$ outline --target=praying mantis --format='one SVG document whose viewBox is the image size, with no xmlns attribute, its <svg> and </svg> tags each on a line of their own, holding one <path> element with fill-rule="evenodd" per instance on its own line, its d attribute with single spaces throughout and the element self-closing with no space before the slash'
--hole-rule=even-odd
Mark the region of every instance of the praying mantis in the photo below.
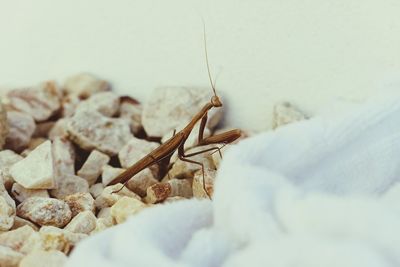
<svg viewBox="0 0 400 267">
<path fill-rule="evenodd" d="M 162 166 L 168 166 L 171 157 L 175 151 L 178 151 L 178 157 L 180 160 L 201 166 L 203 177 L 203 188 L 208 197 L 211 198 L 205 186 L 204 167 L 203 163 L 189 159 L 191 157 L 203 153 L 212 151 L 220 153 L 220 147 L 213 147 L 192 153 L 188 154 L 185 154 L 185 143 L 196 124 L 200 121 L 197 146 L 203 146 L 213 144 L 221 144 L 226 145 L 238 139 L 241 135 L 241 131 L 237 129 L 232 130 L 208 137 L 204 139 L 204 131 L 208 117 L 208 111 L 213 108 L 221 108 L 223 105 L 216 92 L 215 86 L 211 78 L 208 57 L 205 30 L 204 28 L 204 41 L 205 55 L 208 75 L 213 93 L 210 102 L 206 103 L 203 107 L 191 120 L 183 129 L 176 133 L 174 133 L 172 137 L 155 149 L 134 164 L 125 171 L 112 180 L 108 185 L 113 185 L 119 183 L 123 183 L 122 189 L 129 180 L 135 175 L 144 169 L 149 167 L 154 164 L 159 164 Z"/>
</svg>

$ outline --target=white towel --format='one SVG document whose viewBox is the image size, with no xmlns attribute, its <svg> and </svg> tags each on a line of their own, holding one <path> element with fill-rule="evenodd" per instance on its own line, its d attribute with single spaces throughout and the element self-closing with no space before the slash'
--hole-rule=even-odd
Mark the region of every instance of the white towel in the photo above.
<svg viewBox="0 0 400 267">
<path fill-rule="evenodd" d="M 192 199 L 157 206 L 145 210 L 125 223 L 88 238 L 79 244 L 72 254 L 67 266 L 71 267 L 86 266 L 175 266 L 236 266 L 325 266 L 355 267 L 384 266 L 400 266 L 400 185 L 396 185 L 400 179 L 400 97 L 389 100 L 366 104 L 362 108 L 349 109 L 347 113 L 326 115 L 290 125 L 246 139 L 227 152 L 218 172 L 213 201 Z"/>
</svg>

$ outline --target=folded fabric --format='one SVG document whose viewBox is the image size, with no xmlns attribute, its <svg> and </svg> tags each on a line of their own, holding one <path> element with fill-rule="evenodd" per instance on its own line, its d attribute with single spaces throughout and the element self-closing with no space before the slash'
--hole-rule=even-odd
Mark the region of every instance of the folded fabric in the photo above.
<svg viewBox="0 0 400 267">
<path fill-rule="evenodd" d="M 349 109 L 346 113 L 326 115 L 290 125 L 246 139 L 227 151 L 217 175 L 213 201 L 192 199 L 175 202 L 150 208 L 131 218 L 125 223 L 88 238 L 79 244 L 70 257 L 67 266 L 122 266 L 222 266 L 226 267 L 239 266 L 339 266 L 343 267 L 400 266 L 400 187 L 397 183 L 400 177 L 400 98 L 366 104 L 359 108 Z"/>
</svg>

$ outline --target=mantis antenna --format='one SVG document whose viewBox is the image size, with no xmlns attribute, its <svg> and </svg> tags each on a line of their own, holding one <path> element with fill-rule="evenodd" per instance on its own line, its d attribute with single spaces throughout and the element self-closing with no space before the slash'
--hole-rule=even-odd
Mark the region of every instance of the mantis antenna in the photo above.
<svg viewBox="0 0 400 267">
<path fill-rule="evenodd" d="M 205 52 L 206 62 L 208 74 L 209 80 L 215 96 L 217 96 L 216 94 L 215 85 L 213 83 L 211 76 L 209 64 L 207 48 L 206 33 L 206 29 L 205 24 L 203 19 L 203 32 L 204 44 Z"/>
</svg>

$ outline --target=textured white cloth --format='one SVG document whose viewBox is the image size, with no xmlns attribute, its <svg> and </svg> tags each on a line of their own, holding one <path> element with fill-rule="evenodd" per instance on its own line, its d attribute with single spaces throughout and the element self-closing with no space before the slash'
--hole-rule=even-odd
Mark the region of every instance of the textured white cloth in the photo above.
<svg viewBox="0 0 400 267">
<path fill-rule="evenodd" d="M 218 173 L 213 201 L 192 199 L 158 206 L 146 210 L 122 224 L 85 240 L 74 250 L 67 266 L 105 266 L 222 266 L 226 267 L 239 266 L 339 266 L 343 267 L 400 266 L 400 187 L 397 183 L 400 178 L 400 98 L 362 105 L 340 115 L 334 114 L 322 116 L 290 125 L 246 139 L 227 152 Z"/>
</svg>

